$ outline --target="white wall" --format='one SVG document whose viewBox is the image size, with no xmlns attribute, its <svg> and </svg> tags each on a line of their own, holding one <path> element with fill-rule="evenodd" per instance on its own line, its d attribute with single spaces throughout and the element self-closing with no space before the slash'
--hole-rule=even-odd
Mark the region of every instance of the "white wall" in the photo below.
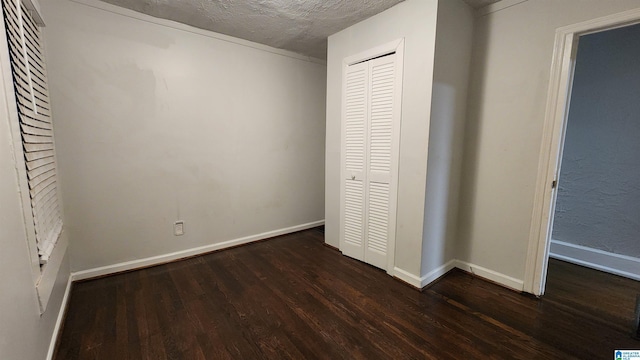
<svg viewBox="0 0 640 360">
<path fill-rule="evenodd" d="M 325 214 L 325 241 L 332 246 L 339 247 L 340 185 L 340 143 L 342 62 L 344 58 L 401 38 L 405 39 L 401 132 L 395 266 L 419 278 L 421 267 L 421 255 L 428 142 L 434 55 L 437 0 L 408 0 L 397 5 L 392 8 L 329 37 L 327 73 L 326 155 Z"/>
<path fill-rule="evenodd" d="M 45 359 L 66 286 L 69 273 L 68 257 L 64 258 L 45 313 L 40 317 L 36 290 L 31 271 L 31 262 L 25 230 L 14 155 L 4 87 L 0 86 L 0 144 L 0 243 L 2 247 L 0 255 L 0 359 Z M 11 76 L 3 71 L 0 77 L 0 84 L 4 81 L 4 76 Z"/>
<path fill-rule="evenodd" d="M 460 259 L 518 279 L 523 279 L 529 235 L 541 138 L 554 39 L 555 28 L 639 7 L 639 0 L 530 0 L 476 19 L 472 70 L 468 109 L 468 124 L 465 130 L 465 143 L 460 205 L 460 225 L 458 253 Z"/>
<path fill-rule="evenodd" d="M 440 0 L 438 5 L 433 86 L 425 203 L 421 275 L 425 275 L 456 257 L 455 248 L 457 233 L 458 197 L 462 157 L 464 127 L 466 118 L 467 90 L 471 57 L 473 30 L 473 10 L 461 0 Z"/>
<path fill-rule="evenodd" d="M 580 37 L 566 133 L 553 227 L 553 239 L 623 255 L 640 258 L 640 242 L 637 237 L 640 232 L 640 140 L 640 103 L 638 99 L 640 87 L 640 24 Z"/>
<path fill-rule="evenodd" d="M 277 50 L 222 36 L 217 37 L 182 26 L 171 27 L 162 22 L 96 1 L 90 6 L 66 0 L 51 0 L 42 3 L 47 23 L 46 41 L 49 51 L 48 66 L 56 125 L 57 148 L 71 248 L 72 269 L 80 270 L 169 253 L 316 221 L 323 220 L 325 66 Z M 186 235 L 173 237 L 173 221 L 185 220 Z"/>
</svg>

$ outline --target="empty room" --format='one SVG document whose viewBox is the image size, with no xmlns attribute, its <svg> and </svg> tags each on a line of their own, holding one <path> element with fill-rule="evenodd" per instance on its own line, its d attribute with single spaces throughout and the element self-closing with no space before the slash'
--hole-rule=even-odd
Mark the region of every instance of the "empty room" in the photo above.
<svg viewBox="0 0 640 360">
<path fill-rule="evenodd" d="M 2 0 L 0 51 L 0 265 L 0 359 L 418 359 L 631 359 L 640 352 L 640 259 L 625 253 L 624 271 L 607 271 L 617 265 L 593 266 L 574 252 L 594 234 L 588 223 L 572 222 L 572 238 L 555 228 L 571 181 L 560 169 L 577 134 L 570 109 L 577 95 L 604 93 L 615 99 L 640 97 L 634 82 L 640 70 L 622 41 L 607 40 L 610 30 L 636 29 L 640 21 L 640 0 Z M 637 198 L 638 179 L 631 177 L 615 196 L 630 205 L 622 218 L 600 207 L 597 220 L 612 217 L 607 235 L 624 226 L 630 248 L 640 232 Z M 623 117 L 626 129 L 637 128 L 637 106 L 612 109 L 597 96 L 580 112 L 604 122 L 611 112 Z M 600 82 L 582 81 L 580 55 L 593 39 L 601 39 L 590 62 Z M 572 193 L 572 215 L 590 211 L 589 194 Z M 638 169 L 640 157 L 624 156 L 617 168 Z M 597 141 L 580 140 L 586 152 L 602 155 Z M 632 85 L 611 91 L 599 84 L 619 83 L 622 78 Z M 612 264 L 623 258 L 611 253 Z"/>
</svg>

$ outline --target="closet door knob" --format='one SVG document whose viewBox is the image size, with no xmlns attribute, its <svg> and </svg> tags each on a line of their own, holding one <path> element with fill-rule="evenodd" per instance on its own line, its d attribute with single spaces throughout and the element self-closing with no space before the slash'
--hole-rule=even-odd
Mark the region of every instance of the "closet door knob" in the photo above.
<svg viewBox="0 0 640 360">
<path fill-rule="evenodd" d="M 355 180 L 355 175 L 352 175 L 351 178 L 353 180 Z"/>
</svg>

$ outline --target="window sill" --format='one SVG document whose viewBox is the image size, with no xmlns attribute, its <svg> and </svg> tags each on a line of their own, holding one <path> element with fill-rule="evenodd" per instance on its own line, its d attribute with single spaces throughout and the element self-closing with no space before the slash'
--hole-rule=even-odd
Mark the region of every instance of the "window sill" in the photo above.
<svg viewBox="0 0 640 360">
<path fill-rule="evenodd" d="M 61 265 L 66 253 L 68 245 L 68 240 L 66 233 L 63 229 L 56 245 L 47 263 L 42 270 L 40 278 L 36 286 L 40 308 L 40 313 L 43 314 L 47 307 L 48 302 L 54 287 Z"/>
</svg>

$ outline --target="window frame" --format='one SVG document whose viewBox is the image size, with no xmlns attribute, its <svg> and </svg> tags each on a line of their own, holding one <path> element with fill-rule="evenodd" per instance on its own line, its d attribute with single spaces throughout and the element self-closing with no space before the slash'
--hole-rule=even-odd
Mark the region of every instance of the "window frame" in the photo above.
<svg viewBox="0 0 640 360">
<path fill-rule="evenodd" d="M 26 243 L 29 254 L 33 285 L 37 294 L 39 311 L 42 315 L 45 311 L 68 247 L 68 239 L 64 227 L 59 235 L 55 246 L 46 264 L 41 265 L 36 236 L 34 218 L 32 207 L 23 142 L 20 126 L 20 121 L 13 77 L 8 38 L 6 32 L 6 26 L 4 16 L 0 16 L 0 22 L 3 30 L 0 36 L 0 83 L 0 98 L 4 98 L 5 113 L 11 130 L 9 135 L 13 146 L 13 156 L 15 163 L 16 175 L 18 183 L 18 191 L 21 202 Z M 37 26 L 41 28 L 45 25 L 37 0 L 19 0 L 30 13 Z M 63 203 L 59 183 L 56 189 L 61 218 L 64 223 Z M 57 171 L 57 157 L 54 150 L 54 163 Z M 59 171 L 57 174 L 59 182 Z"/>
</svg>

